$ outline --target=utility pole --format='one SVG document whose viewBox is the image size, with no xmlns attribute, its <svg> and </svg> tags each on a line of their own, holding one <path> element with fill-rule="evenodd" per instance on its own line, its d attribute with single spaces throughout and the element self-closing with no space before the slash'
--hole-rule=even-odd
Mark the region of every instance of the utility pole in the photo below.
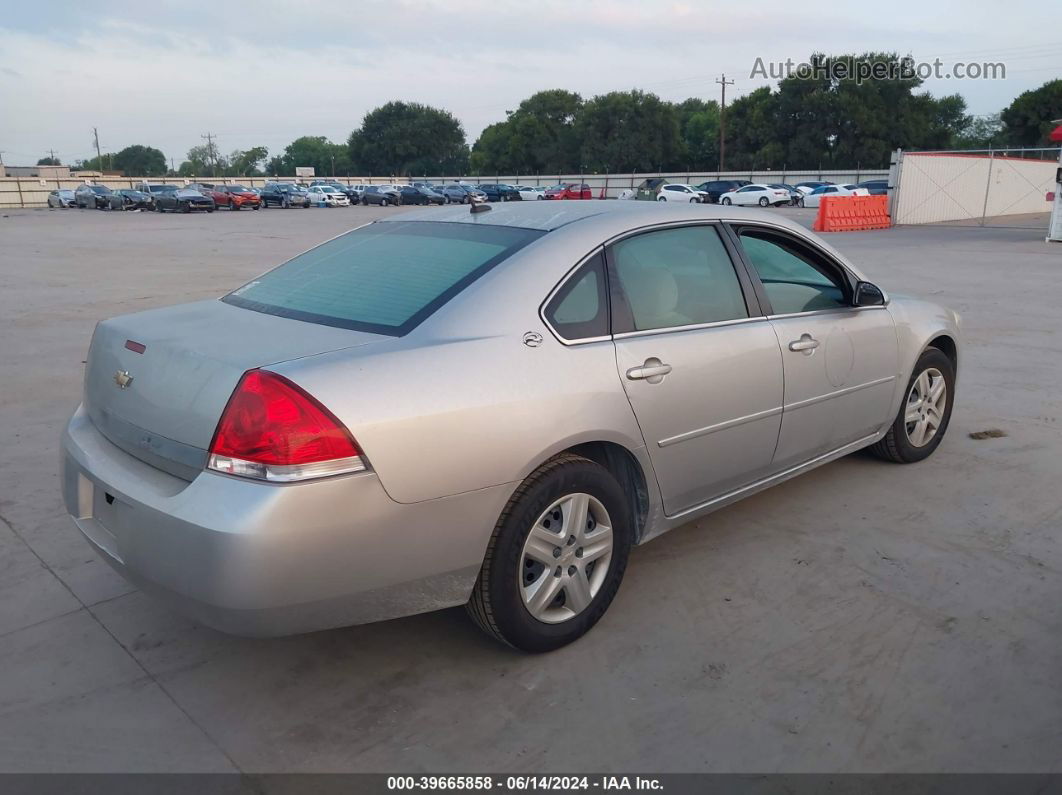
<svg viewBox="0 0 1062 795">
<path fill-rule="evenodd" d="M 50 158 L 58 164 L 54 149 L 48 149 Z"/>
<path fill-rule="evenodd" d="M 98 169 L 102 172 L 103 168 L 102 156 L 101 155 L 97 128 L 93 128 L 95 146 L 97 153 L 97 165 Z"/>
<path fill-rule="evenodd" d="M 213 165 L 212 170 L 212 174 L 216 179 L 217 175 L 217 170 L 218 160 L 216 148 L 214 141 L 215 136 L 211 133 L 201 135 L 201 138 L 207 141 L 207 149 Z"/>
<path fill-rule="evenodd" d="M 717 84 L 721 85 L 720 125 L 720 144 L 719 171 L 723 172 L 725 168 L 725 128 L 726 86 L 735 84 L 734 80 L 727 81 L 724 73 L 720 79 L 716 79 Z"/>
</svg>

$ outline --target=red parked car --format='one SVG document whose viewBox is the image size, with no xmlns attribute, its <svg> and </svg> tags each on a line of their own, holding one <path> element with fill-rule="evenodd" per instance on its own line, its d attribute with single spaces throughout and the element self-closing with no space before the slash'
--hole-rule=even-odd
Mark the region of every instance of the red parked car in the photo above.
<svg viewBox="0 0 1062 795">
<path fill-rule="evenodd" d="M 213 199 L 217 207 L 227 207 L 232 210 L 238 210 L 248 207 L 258 210 L 261 203 L 258 194 L 241 185 L 219 185 L 203 183 L 188 186 Z"/>
<path fill-rule="evenodd" d="M 561 200 L 568 199 L 572 200 L 581 199 L 593 199 L 593 194 L 591 188 L 586 184 L 571 183 L 567 184 L 561 184 L 547 189 L 544 194 L 545 199 L 552 200 Z"/>
</svg>

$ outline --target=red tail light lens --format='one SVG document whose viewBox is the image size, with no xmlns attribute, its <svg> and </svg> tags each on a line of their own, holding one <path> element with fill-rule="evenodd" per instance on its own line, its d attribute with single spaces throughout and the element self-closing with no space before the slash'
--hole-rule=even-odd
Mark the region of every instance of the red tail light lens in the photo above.
<svg viewBox="0 0 1062 795">
<path fill-rule="evenodd" d="M 225 407 L 210 447 L 209 468 L 229 474 L 280 482 L 288 482 L 364 470 L 365 466 L 355 442 L 343 424 L 313 397 L 284 377 L 268 371 L 252 370 L 244 374 Z"/>
</svg>

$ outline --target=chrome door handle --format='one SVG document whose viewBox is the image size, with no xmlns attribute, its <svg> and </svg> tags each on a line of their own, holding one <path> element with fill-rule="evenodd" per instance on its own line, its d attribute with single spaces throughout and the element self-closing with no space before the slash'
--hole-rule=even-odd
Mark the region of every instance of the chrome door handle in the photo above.
<svg viewBox="0 0 1062 795">
<path fill-rule="evenodd" d="M 646 360 L 642 366 L 631 368 L 626 371 L 627 378 L 631 380 L 647 380 L 649 383 L 654 384 L 661 382 L 664 376 L 668 374 L 672 371 L 671 365 L 663 363 L 657 357 L 651 357 Z"/>
<path fill-rule="evenodd" d="M 818 340 L 812 338 L 810 334 L 805 333 L 801 335 L 799 340 L 791 341 L 788 346 L 790 351 L 801 352 L 807 355 L 811 355 L 820 344 Z"/>
</svg>

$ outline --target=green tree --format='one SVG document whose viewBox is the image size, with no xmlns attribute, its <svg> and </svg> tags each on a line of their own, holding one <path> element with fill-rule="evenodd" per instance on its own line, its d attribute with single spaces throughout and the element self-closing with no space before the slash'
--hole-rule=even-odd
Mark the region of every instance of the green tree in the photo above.
<svg viewBox="0 0 1062 795">
<path fill-rule="evenodd" d="M 761 87 L 734 101 L 726 108 L 726 155 L 724 167 L 727 171 L 780 168 L 784 157 L 784 147 L 779 139 L 778 122 L 778 97 L 767 87 Z"/>
<path fill-rule="evenodd" d="M 37 163 L 38 166 L 58 166 L 62 164 L 58 158 L 51 157 L 43 157 L 38 160 Z"/>
<path fill-rule="evenodd" d="M 161 151 L 152 147 L 140 145 L 130 145 L 113 156 L 113 167 L 122 171 L 125 176 L 145 176 L 154 177 L 166 175 L 167 170 L 166 159 Z"/>
<path fill-rule="evenodd" d="M 104 154 L 100 157 L 94 157 L 87 159 L 81 159 L 74 162 L 73 170 L 84 171 L 103 171 L 111 168 L 110 163 L 113 156 L 109 154 Z"/>
<path fill-rule="evenodd" d="M 539 92 L 522 101 L 516 110 L 509 113 L 506 120 L 489 126 L 482 132 L 472 149 L 472 168 L 475 173 L 550 173 L 571 172 L 578 169 L 580 144 L 575 128 L 576 120 L 583 106 L 583 100 L 579 94 L 560 89 L 553 89 Z"/>
<path fill-rule="evenodd" d="M 985 116 L 973 117 L 956 138 L 955 144 L 958 149 L 978 149 L 999 148 L 1005 146 L 1005 135 L 1000 114 L 997 113 Z"/>
<path fill-rule="evenodd" d="M 719 104 L 713 100 L 708 102 L 697 98 L 690 98 L 676 106 L 683 148 L 680 158 L 688 170 L 713 170 L 717 167 L 719 150 Z"/>
<path fill-rule="evenodd" d="M 613 92 L 588 100 L 580 111 L 576 121 L 576 132 L 581 144 L 581 171 L 602 172 L 606 170 L 619 172 L 668 170 L 685 166 L 680 163 L 683 146 L 679 128 L 679 117 L 674 105 L 660 100 L 656 95 L 638 90 L 623 92 Z"/>
<path fill-rule="evenodd" d="M 268 151 L 266 147 L 258 146 L 245 150 L 234 150 L 227 159 L 228 163 L 227 176 L 255 176 L 260 175 L 259 166 L 268 156 Z"/>
<path fill-rule="evenodd" d="M 230 166 L 225 157 L 219 154 L 216 147 L 209 144 L 203 144 L 191 148 L 188 152 L 185 160 L 178 169 L 177 176 L 188 177 L 222 176 Z"/>
<path fill-rule="evenodd" d="M 1013 146 L 1047 146 L 1051 143 L 1048 136 L 1055 126 L 1052 121 L 1062 117 L 1062 79 L 1054 79 L 1034 90 L 1023 92 L 1000 114 L 1004 127 L 1004 133 L 1007 143 Z"/>
<path fill-rule="evenodd" d="M 347 147 L 330 142 L 323 136 L 303 136 L 290 143 L 282 154 L 271 159 L 267 167 L 271 174 L 290 176 L 294 174 L 296 167 L 313 167 L 317 176 L 343 176 L 351 174 L 351 166 Z M 266 156 L 264 150 L 261 159 Z"/>
<path fill-rule="evenodd" d="M 352 132 L 348 142 L 350 160 L 354 168 L 363 173 L 395 175 L 428 174 L 462 174 L 468 169 L 469 153 L 463 128 L 457 118 L 447 111 L 416 103 L 394 101 L 375 109 L 366 115 L 360 128 Z"/>
</svg>

